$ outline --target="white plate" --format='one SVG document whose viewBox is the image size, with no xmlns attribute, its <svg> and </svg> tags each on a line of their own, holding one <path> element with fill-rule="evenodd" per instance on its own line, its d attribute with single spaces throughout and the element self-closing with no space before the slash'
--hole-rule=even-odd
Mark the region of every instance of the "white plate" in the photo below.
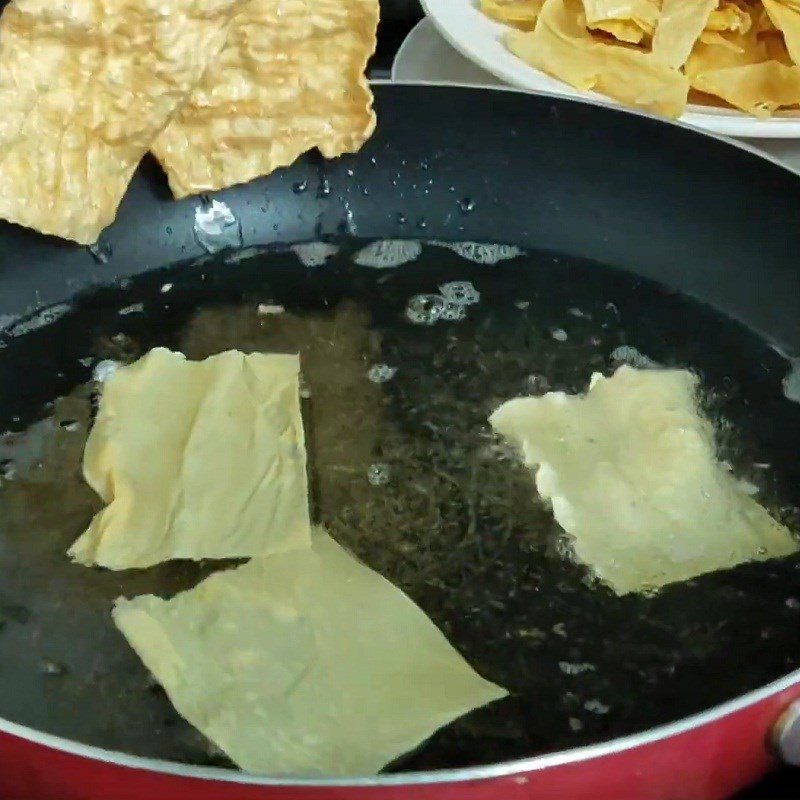
<svg viewBox="0 0 800 800">
<path fill-rule="evenodd" d="M 441 35 L 460 53 L 472 62 L 512 86 L 530 91 L 541 91 L 568 97 L 589 96 L 608 105 L 618 105 L 609 99 L 593 93 L 582 93 L 530 66 L 512 54 L 505 46 L 503 40 L 508 28 L 488 18 L 479 11 L 478 0 L 421 0 L 426 11 Z M 788 113 L 763 120 L 732 110 L 691 105 L 680 121 L 715 133 L 740 137 L 777 138 L 800 138 L 800 115 Z"/>
<path fill-rule="evenodd" d="M 461 54 L 447 43 L 438 32 L 431 19 L 426 16 L 407 35 L 395 55 L 391 72 L 391 80 L 397 82 L 429 82 L 487 87 L 507 87 L 506 83 L 478 66 Z"/>
</svg>

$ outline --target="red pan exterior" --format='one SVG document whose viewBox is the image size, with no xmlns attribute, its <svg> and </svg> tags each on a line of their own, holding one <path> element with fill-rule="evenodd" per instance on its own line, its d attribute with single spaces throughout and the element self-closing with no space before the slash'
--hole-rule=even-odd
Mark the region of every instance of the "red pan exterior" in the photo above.
<svg viewBox="0 0 800 800">
<path fill-rule="evenodd" d="M 593 748 L 501 766 L 430 775 L 415 774 L 333 784 L 286 784 L 266 783 L 220 770 L 198 769 L 124 757 L 117 761 L 113 753 L 67 744 L 61 750 L 55 741 L 39 742 L 8 731 L 0 732 L 0 798 L 11 800 L 201 800 L 722 800 L 762 777 L 775 763 L 769 744 L 770 731 L 791 700 L 800 699 L 800 675 L 794 681 L 750 703 L 732 703 L 719 709 L 719 715 L 700 714 L 695 725 L 668 726 L 652 733 Z"/>
</svg>

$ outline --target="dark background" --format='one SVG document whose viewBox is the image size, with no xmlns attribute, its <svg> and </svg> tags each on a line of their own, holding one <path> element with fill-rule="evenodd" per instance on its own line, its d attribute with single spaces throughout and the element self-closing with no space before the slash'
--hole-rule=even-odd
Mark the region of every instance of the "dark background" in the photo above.
<svg viewBox="0 0 800 800">
<path fill-rule="evenodd" d="M 389 78 L 393 56 L 407 34 L 422 17 L 422 12 L 417 0 L 381 0 L 382 11 L 377 50 L 370 64 L 370 77 L 377 79 Z M 800 775 L 797 770 L 782 770 L 764 781 L 752 789 L 738 796 L 735 800 L 800 800 Z"/>
<path fill-rule="evenodd" d="M 381 0 L 381 22 L 379 28 L 377 52 L 370 63 L 370 77 L 378 79 L 389 77 L 393 57 L 406 35 L 423 16 L 418 0 Z"/>
</svg>

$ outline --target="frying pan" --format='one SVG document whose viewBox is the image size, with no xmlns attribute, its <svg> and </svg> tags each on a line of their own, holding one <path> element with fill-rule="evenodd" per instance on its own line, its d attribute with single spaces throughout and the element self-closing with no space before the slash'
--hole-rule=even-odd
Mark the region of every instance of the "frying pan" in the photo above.
<svg viewBox="0 0 800 800">
<path fill-rule="evenodd" d="M 800 557 L 743 565 L 640 596 L 615 597 L 564 552 L 548 512 L 536 501 L 530 476 L 487 430 L 485 417 L 504 398 L 551 389 L 583 391 L 593 370 L 609 371 L 632 352 L 700 374 L 705 408 L 715 422 L 721 454 L 774 514 L 798 529 L 800 405 L 790 399 L 792 358 L 800 353 L 800 179 L 741 147 L 644 116 L 561 99 L 458 88 L 377 85 L 378 133 L 358 155 L 329 162 L 311 155 L 267 178 L 214 195 L 174 203 L 156 165 L 144 161 L 113 224 L 90 250 L 7 225 L 0 226 L 0 310 L 5 315 L 0 360 L 1 469 L 0 594 L 0 796 L 11 798 L 410 798 L 582 798 L 711 800 L 728 796 L 798 752 L 800 677 Z M 129 361 L 156 344 L 180 348 L 195 358 L 226 348 L 300 351 L 304 370 L 313 513 L 346 545 L 410 594 L 481 673 L 511 689 L 510 698 L 457 721 L 377 777 L 299 781 L 242 774 L 178 716 L 109 621 L 114 596 L 185 589 L 220 565 L 178 562 L 143 571 L 111 572 L 70 565 L 63 552 L 99 507 L 78 471 L 96 393 L 91 374 L 103 360 Z M 411 319 L 407 311 L 451 281 L 469 281 L 481 297 L 463 319 Z M 212 213 L 228 208 L 216 230 L 197 225 L 196 210 Z M 398 370 L 383 384 L 365 376 L 380 363 Z"/>
</svg>

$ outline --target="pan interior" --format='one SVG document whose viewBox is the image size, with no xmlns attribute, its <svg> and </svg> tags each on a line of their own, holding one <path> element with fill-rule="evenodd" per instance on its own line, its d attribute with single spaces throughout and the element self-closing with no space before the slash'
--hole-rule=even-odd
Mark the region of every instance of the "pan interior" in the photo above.
<svg viewBox="0 0 800 800">
<path fill-rule="evenodd" d="M 173 593 L 192 585 L 220 564 L 177 562 L 142 571 L 114 572 L 71 565 L 64 552 L 100 505 L 80 476 L 80 460 L 92 412 L 92 371 L 101 360 L 129 361 L 160 344 L 199 358 L 227 349 L 301 352 L 313 515 L 349 548 L 412 596 L 481 674 L 510 689 L 511 697 L 452 723 L 392 770 L 456 767 L 508 759 L 628 734 L 702 710 L 789 672 L 800 664 L 800 557 L 746 565 L 668 587 L 654 596 L 616 597 L 565 556 L 548 510 L 536 499 L 531 475 L 490 432 L 485 419 L 501 401 L 521 394 L 585 390 L 592 371 L 612 371 L 620 354 L 693 369 L 702 377 L 705 405 L 717 426 L 721 456 L 758 489 L 761 502 L 796 531 L 800 529 L 800 406 L 783 396 L 788 362 L 744 326 L 680 294 L 608 267 L 542 252 L 406 244 L 361 267 L 353 258 L 367 243 L 348 239 L 321 265 L 320 247 L 218 256 L 214 261 L 179 265 L 78 295 L 68 303 L 7 329 L 0 352 L 0 430 L 8 430 L 0 446 L 0 715 L 42 730 L 120 751 L 198 764 L 231 764 L 181 718 L 109 621 L 111 601 L 120 594 Z M 461 320 L 432 320 L 429 313 L 442 284 L 467 280 L 481 296 Z M 386 266 L 415 255 L 410 264 Z"/>
</svg>

